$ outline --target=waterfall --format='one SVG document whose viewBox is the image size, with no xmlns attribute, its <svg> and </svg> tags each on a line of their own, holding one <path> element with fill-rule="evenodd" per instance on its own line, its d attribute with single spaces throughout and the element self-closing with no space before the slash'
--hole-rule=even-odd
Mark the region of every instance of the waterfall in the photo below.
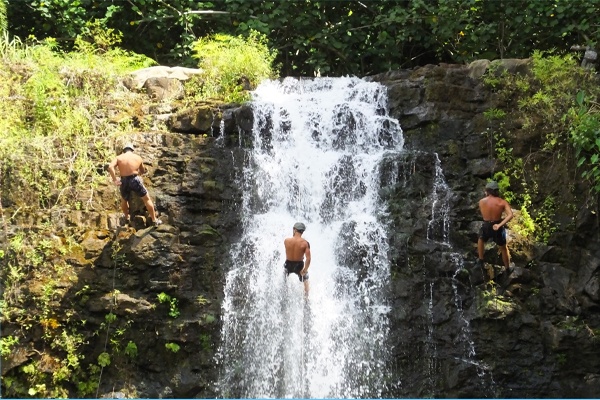
<svg viewBox="0 0 600 400">
<path fill-rule="evenodd" d="M 386 340 L 389 327 L 386 291 L 390 277 L 385 210 L 378 193 L 381 184 L 380 167 L 383 156 L 402 151 L 403 139 L 399 123 L 387 115 L 386 90 L 383 86 L 354 78 L 318 78 L 310 81 L 287 78 L 282 81 L 269 81 L 260 85 L 253 94 L 254 124 L 252 149 L 247 151 L 239 184 L 243 191 L 242 210 L 243 232 L 241 240 L 233 247 L 225 284 L 223 308 L 222 342 L 217 357 L 221 370 L 218 390 L 222 397 L 252 398 L 257 397 L 272 398 L 381 397 L 392 383 L 386 366 L 392 352 Z M 303 236 L 311 245 L 312 261 L 309 271 L 310 293 L 306 298 L 297 275 L 285 277 L 283 267 L 285 259 L 283 240 L 292 235 L 292 225 L 299 220 L 308 226 Z"/>
<path fill-rule="evenodd" d="M 439 240 L 439 243 L 449 247 L 449 226 L 450 222 L 449 213 L 449 198 L 451 193 L 445 180 L 438 154 L 434 152 L 435 158 L 435 174 L 434 178 L 431 199 L 432 197 L 432 217 L 428 224 L 427 234 L 427 238 L 434 241 Z"/>
<path fill-rule="evenodd" d="M 478 361 L 469 321 L 465 315 L 459 290 L 457 276 L 465 268 L 463 256 L 453 251 L 449 238 L 450 216 L 450 199 L 452 193 L 446 182 L 439 156 L 435 153 L 435 171 L 431 196 L 432 202 L 431 219 L 428 223 L 427 234 L 427 239 L 442 244 L 442 248 L 448 248 L 448 252 L 444 251 L 443 257 L 450 265 L 454 266 L 454 272 L 451 280 L 452 292 L 457 321 L 456 322 L 459 329 L 456 345 L 462 355 L 456 359 L 463 363 L 473 365 L 476 369 L 478 378 L 477 385 L 484 397 L 495 397 L 496 386 L 489 366 L 482 362 Z M 432 341 L 433 333 L 433 321 L 431 316 L 433 307 L 432 299 L 434 287 L 434 282 L 429 282 L 429 308 L 430 320 L 428 326 L 428 345 Z M 433 346 L 434 351 L 427 351 L 432 354 L 430 364 L 436 365 L 435 347 Z M 429 383 L 429 390 L 435 390 L 437 384 L 431 377 Z M 430 378 L 435 368 L 430 368 L 427 374 Z"/>
</svg>

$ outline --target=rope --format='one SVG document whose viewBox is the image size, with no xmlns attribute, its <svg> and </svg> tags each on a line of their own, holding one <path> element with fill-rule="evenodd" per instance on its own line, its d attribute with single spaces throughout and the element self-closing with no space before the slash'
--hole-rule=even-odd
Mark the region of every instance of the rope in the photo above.
<svg viewBox="0 0 600 400">
<path fill-rule="evenodd" d="M 306 386 L 305 377 L 305 361 L 304 356 L 305 336 L 306 338 L 305 329 L 305 314 L 306 308 L 302 302 L 308 301 L 304 298 L 305 294 L 303 291 L 301 299 L 302 315 L 301 324 L 302 322 L 301 336 L 301 382 L 301 389 L 302 397 L 306 397 L 304 392 L 305 384 Z"/>
<path fill-rule="evenodd" d="M 5 243 L 5 250 L 8 251 L 8 230 L 6 221 L 4 215 L 2 203 L 1 198 L 2 200 L 2 169 L 0 166 L 0 218 L 1 216 L 3 226 Z"/>
<path fill-rule="evenodd" d="M 114 295 L 115 287 L 117 263 L 116 257 L 114 257 L 114 249 L 113 252 L 113 264 L 112 287 L 113 299 L 114 301 Z M 108 351 L 107 350 L 110 331 L 111 323 L 111 319 L 108 320 L 106 335 L 104 346 L 104 352 Z M 99 391 L 103 373 L 104 367 L 105 366 L 101 366 L 101 368 L 98 381 L 98 385 L 95 398 L 98 398 Z M 113 245 L 116 241 L 121 227 L 117 227 L 115 234 L 113 238 Z M 111 314 L 113 309 L 113 303 L 116 302 L 112 301 L 110 303 L 109 314 Z"/>
</svg>

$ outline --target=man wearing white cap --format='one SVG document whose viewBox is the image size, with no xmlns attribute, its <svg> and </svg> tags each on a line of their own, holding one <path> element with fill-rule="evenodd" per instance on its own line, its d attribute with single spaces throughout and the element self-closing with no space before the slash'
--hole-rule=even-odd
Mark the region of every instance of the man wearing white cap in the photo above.
<svg viewBox="0 0 600 400">
<path fill-rule="evenodd" d="M 129 207 L 132 192 L 136 193 L 141 199 L 146 207 L 154 226 L 162 225 L 162 221 L 156 217 L 156 213 L 154 205 L 139 175 L 143 174 L 147 171 L 140 156 L 134 153 L 134 149 L 132 143 L 126 143 L 123 148 L 123 153 L 114 158 L 107 168 L 115 185 L 120 186 L 121 200 L 121 207 L 127 224 L 130 220 Z M 119 168 L 120 178 L 116 177 L 115 168 Z"/>
<path fill-rule="evenodd" d="M 300 280 L 304 285 L 305 294 L 308 295 L 309 288 L 308 277 L 308 270 L 311 260 L 310 243 L 301 237 L 306 228 L 304 224 L 300 222 L 296 222 L 293 227 L 293 237 L 284 239 L 284 244 L 286 252 L 286 260 L 284 266 L 286 277 L 291 273 L 297 274 Z"/>
</svg>

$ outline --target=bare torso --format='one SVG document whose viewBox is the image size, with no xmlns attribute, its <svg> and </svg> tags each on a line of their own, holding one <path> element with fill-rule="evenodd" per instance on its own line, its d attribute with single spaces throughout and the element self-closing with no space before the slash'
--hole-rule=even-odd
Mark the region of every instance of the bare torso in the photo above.
<svg viewBox="0 0 600 400">
<path fill-rule="evenodd" d="M 502 216 L 504 212 L 509 213 L 510 211 L 510 207 L 506 201 L 502 198 L 489 195 L 479 201 L 479 207 L 484 221 L 500 221 L 503 219 Z"/>
<path fill-rule="evenodd" d="M 310 245 L 306 240 L 301 237 L 301 233 L 294 229 L 294 237 L 284 239 L 284 243 L 286 254 L 286 260 L 294 262 L 304 262 L 303 268 L 300 272 L 296 272 L 299 276 L 308 278 L 307 274 L 311 263 L 311 258 Z M 308 279 L 302 280 L 304 284 L 305 294 L 308 295 L 309 287 Z M 288 264 L 286 261 L 286 269 L 288 275 L 289 273 Z"/>
<path fill-rule="evenodd" d="M 126 152 L 116 157 L 116 166 L 118 167 L 120 175 L 123 176 L 137 175 L 145 173 L 145 169 L 142 158 L 138 155 L 132 152 Z"/>
<path fill-rule="evenodd" d="M 284 240 L 284 244 L 286 252 L 286 259 L 290 261 L 303 261 L 306 253 L 308 252 L 308 258 L 310 261 L 310 252 L 308 242 L 304 239 L 299 236 L 293 236 L 295 237 L 288 238 Z"/>
</svg>

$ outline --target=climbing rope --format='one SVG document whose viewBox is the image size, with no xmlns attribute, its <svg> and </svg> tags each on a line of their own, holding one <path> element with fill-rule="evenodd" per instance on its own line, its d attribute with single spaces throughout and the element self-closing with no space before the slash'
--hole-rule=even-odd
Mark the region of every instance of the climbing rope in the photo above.
<svg viewBox="0 0 600 400">
<path fill-rule="evenodd" d="M 115 255 L 120 249 L 114 246 L 117 240 L 119 231 L 120 231 L 121 227 L 117 227 L 115 234 L 113 238 L 113 263 L 112 286 L 112 290 L 111 292 L 113 296 L 110 303 L 109 314 L 112 314 L 113 306 L 116 305 L 115 293 L 116 271 L 118 263 Z M 105 340 L 103 352 L 107 352 L 108 343 L 110 334 L 110 329 L 112 321 L 112 318 L 107 320 L 107 327 Z M 98 398 L 99 391 L 103 373 L 104 367 L 102 364 L 101 366 L 96 394 L 95 398 Z"/>
<path fill-rule="evenodd" d="M 2 203 L 2 170 L 0 165 L 0 216 L 2 220 L 3 227 L 4 233 L 4 241 L 6 249 L 5 249 L 7 252 L 8 248 L 8 230 L 6 222 L 4 215 Z"/>
<path fill-rule="evenodd" d="M 301 366 L 300 364 L 301 372 L 301 390 L 303 393 L 304 381 L 304 330 L 304 312 L 302 312 L 302 317 L 301 321 L 302 325 L 301 334 L 300 346 L 301 354 Z M 305 396 L 300 396 L 303 397 Z"/>
</svg>

